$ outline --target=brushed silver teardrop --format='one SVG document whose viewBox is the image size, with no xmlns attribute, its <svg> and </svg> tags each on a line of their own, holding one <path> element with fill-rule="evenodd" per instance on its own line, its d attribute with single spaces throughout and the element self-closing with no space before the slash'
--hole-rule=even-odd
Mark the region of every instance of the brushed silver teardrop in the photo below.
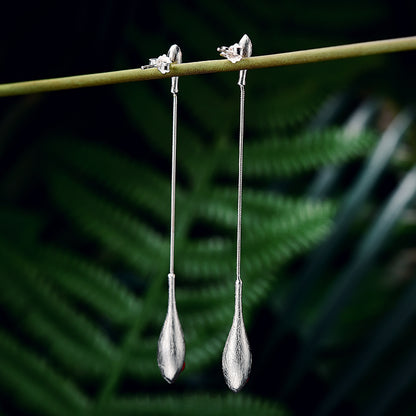
<svg viewBox="0 0 416 416">
<path fill-rule="evenodd" d="M 222 365 L 224 377 L 227 385 L 232 391 L 237 392 L 241 390 L 247 381 L 251 369 L 252 357 L 243 319 L 241 298 L 242 290 L 242 280 L 237 280 L 235 284 L 235 309 L 233 321 L 222 355 Z"/>
<path fill-rule="evenodd" d="M 175 293 L 175 274 L 169 274 L 168 277 L 169 295 L 168 304 L 168 311 L 161 332 L 158 343 L 158 365 L 162 375 L 166 381 L 170 384 L 174 382 L 184 367 L 185 351 L 185 342 L 183 333 L 176 308 Z"/>
</svg>

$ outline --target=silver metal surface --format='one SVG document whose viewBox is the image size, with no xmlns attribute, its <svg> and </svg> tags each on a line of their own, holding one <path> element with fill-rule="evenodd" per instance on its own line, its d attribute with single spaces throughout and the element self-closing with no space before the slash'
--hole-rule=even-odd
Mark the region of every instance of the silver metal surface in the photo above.
<svg viewBox="0 0 416 416">
<path fill-rule="evenodd" d="M 158 342 L 158 364 L 162 375 L 168 383 L 173 383 L 183 369 L 185 357 L 185 343 L 182 329 L 177 313 L 175 297 L 175 275 L 170 273 L 168 276 L 169 296 L 167 313 L 163 327 Z"/>
<path fill-rule="evenodd" d="M 242 295 L 242 281 L 238 280 L 235 284 L 235 309 L 233 321 L 223 352 L 222 359 L 222 367 L 226 383 L 232 391 L 237 392 L 241 390 L 247 381 L 251 369 L 252 357 L 246 332 L 243 319 L 241 295 Z"/>
<path fill-rule="evenodd" d="M 241 48 L 241 54 L 243 58 L 251 57 L 252 53 L 252 43 L 249 37 L 245 34 L 240 40 L 239 44 Z M 238 85 L 243 86 L 245 86 L 246 82 L 246 78 L 247 70 L 242 70 L 239 72 L 239 76 Z"/>
<path fill-rule="evenodd" d="M 170 67 L 172 63 L 178 64 L 182 63 L 182 54 L 181 50 L 178 45 L 175 44 L 170 47 L 167 55 L 165 54 L 161 55 L 157 58 L 149 58 L 149 64 L 141 66 L 141 70 L 156 68 L 163 74 L 170 73 Z M 172 77 L 172 84 L 171 93 L 178 93 L 178 77 Z"/>
<path fill-rule="evenodd" d="M 162 375 L 168 383 L 173 383 L 184 367 L 185 351 L 185 343 L 183 333 L 176 308 L 175 291 L 174 257 L 175 239 L 175 214 L 176 180 L 176 159 L 177 137 L 177 107 L 178 77 L 172 77 L 171 90 L 173 97 L 172 132 L 172 152 L 171 175 L 171 219 L 170 242 L 170 261 L 168 279 L 169 294 L 167 315 L 159 338 L 158 347 L 158 364 Z M 174 44 L 169 49 L 168 54 L 161 55 L 157 58 L 150 59 L 150 64 L 140 67 L 143 69 L 156 68 L 163 74 L 170 72 L 170 66 L 173 62 L 178 64 L 182 63 L 182 52 L 178 45 Z"/>
<path fill-rule="evenodd" d="M 238 43 L 236 43 L 228 47 L 224 46 L 217 48 L 217 51 L 220 52 L 220 55 L 226 58 L 233 63 L 239 62 L 243 58 L 251 57 L 252 53 L 252 43 L 249 37 L 245 33 Z M 243 86 L 246 82 L 246 76 L 247 70 L 240 70 L 239 76 L 238 85 Z"/>
<path fill-rule="evenodd" d="M 172 63 L 174 63 L 178 64 L 182 63 L 182 54 L 181 50 L 178 45 L 174 44 L 170 48 L 168 52 L 168 56 L 170 59 Z M 172 77 L 172 83 L 171 92 L 174 94 L 178 93 L 178 77 Z"/>
<path fill-rule="evenodd" d="M 164 54 L 156 58 L 151 58 L 149 59 L 149 63 L 150 64 L 141 66 L 142 70 L 154 68 L 158 69 L 160 73 L 165 74 L 169 72 L 170 70 L 170 65 L 172 62 L 169 57 L 165 54 Z"/>
<path fill-rule="evenodd" d="M 236 275 L 237 281 L 241 280 L 241 239 L 242 217 L 242 188 L 243 166 L 243 159 L 244 137 L 244 115 L 245 93 L 245 89 L 244 85 L 240 85 L 240 116 L 239 139 L 239 157 L 238 180 L 238 187 L 237 210 L 237 238 L 236 269 Z"/>
<path fill-rule="evenodd" d="M 241 254 L 242 193 L 243 159 L 244 137 L 244 120 L 245 114 L 244 110 L 245 98 L 246 70 L 240 70 L 238 84 L 240 87 L 240 114 L 239 137 L 239 157 L 238 180 L 237 233 L 236 279 L 235 286 L 235 309 L 233 321 L 223 352 L 222 361 L 223 373 L 227 384 L 230 389 L 235 392 L 240 391 L 247 381 L 251 369 L 252 357 L 244 324 L 242 306 Z M 242 58 L 250 57 L 252 53 L 252 44 L 250 39 L 246 34 L 240 40 L 240 42 L 229 47 L 222 47 L 217 49 L 220 53 L 220 55 L 225 57 L 233 63 L 239 62 Z"/>
<path fill-rule="evenodd" d="M 170 266 L 169 273 L 174 275 L 174 259 L 175 237 L 175 212 L 176 190 L 176 159 L 177 137 L 177 94 L 173 92 L 173 110 L 172 133 L 172 151 L 171 174 L 171 219 L 170 242 Z"/>
</svg>

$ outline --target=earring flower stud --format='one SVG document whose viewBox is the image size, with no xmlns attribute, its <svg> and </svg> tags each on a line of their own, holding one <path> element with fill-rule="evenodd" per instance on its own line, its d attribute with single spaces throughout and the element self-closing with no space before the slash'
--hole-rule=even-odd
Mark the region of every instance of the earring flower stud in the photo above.
<svg viewBox="0 0 416 416">
<path fill-rule="evenodd" d="M 141 69 L 157 68 L 162 74 L 165 74 L 170 72 L 170 66 L 173 62 L 170 57 L 165 54 L 164 54 L 156 58 L 150 58 L 149 60 L 149 64 L 147 65 L 141 66 Z"/>
</svg>

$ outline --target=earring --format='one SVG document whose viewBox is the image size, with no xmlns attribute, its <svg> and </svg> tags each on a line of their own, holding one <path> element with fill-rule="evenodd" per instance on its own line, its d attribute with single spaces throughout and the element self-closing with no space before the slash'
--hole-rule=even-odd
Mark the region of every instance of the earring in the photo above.
<svg viewBox="0 0 416 416">
<path fill-rule="evenodd" d="M 239 138 L 239 164 L 238 187 L 237 231 L 237 252 L 236 271 L 235 294 L 235 310 L 232 325 L 223 351 L 222 360 L 222 367 L 226 383 L 232 391 L 237 392 L 241 390 L 247 381 L 251 368 L 252 358 L 244 324 L 242 306 L 242 282 L 240 274 L 241 256 L 241 228 L 242 206 L 242 189 L 243 155 L 244 119 L 245 87 L 247 70 L 240 70 L 238 84 L 240 87 L 240 115 Z M 221 47 L 217 49 L 221 55 L 233 63 L 239 62 L 242 58 L 250 57 L 252 53 L 252 44 L 250 38 L 245 34 L 239 42 L 229 47 Z"/>
<path fill-rule="evenodd" d="M 177 128 L 177 107 L 178 77 L 172 77 L 171 92 L 173 96 L 172 150 L 171 192 L 171 222 L 170 245 L 170 268 L 168 276 L 168 305 L 167 314 L 160 335 L 158 343 L 158 356 L 157 361 L 163 378 L 170 384 L 174 382 L 185 366 L 185 343 L 182 329 L 176 308 L 175 291 L 174 256 L 175 214 L 176 167 L 176 150 Z M 174 63 L 178 64 L 182 63 L 182 54 L 180 48 L 176 45 L 172 45 L 169 50 L 167 55 L 165 54 L 158 57 L 150 59 L 149 65 L 142 66 L 141 69 L 156 68 L 163 74 L 170 72 L 170 65 Z"/>
</svg>

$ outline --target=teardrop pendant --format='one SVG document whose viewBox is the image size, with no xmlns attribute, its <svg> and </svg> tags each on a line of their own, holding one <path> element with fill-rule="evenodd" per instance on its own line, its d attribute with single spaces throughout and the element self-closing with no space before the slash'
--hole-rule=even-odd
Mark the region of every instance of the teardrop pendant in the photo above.
<svg viewBox="0 0 416 416">
<path fill-rule="evenodd" d="M 226 383 L 232 391 L 237 392 L 241 390 L 247 381 L 251 369 L 252 357 L 244 324 L 242 309 L 242 303 L 241 299 L 242 293 L 242 281 L 238 278 L 235 284 L 235 309 L 233 321 L 222 355 L 222 367 Z"/>
<path fill-rule="evenodd" d="M 182 328 L 179 319 L 176 307 L 175 294 L 175 275 L 170 273 L 168 277 L 169 292 L 168 309 L 164 324 L 158 342 L 158 365 L 164 379 L 169 383 L 173 383 L 184 368 L 185 350 L 185 343 Z"/>
</svg>

